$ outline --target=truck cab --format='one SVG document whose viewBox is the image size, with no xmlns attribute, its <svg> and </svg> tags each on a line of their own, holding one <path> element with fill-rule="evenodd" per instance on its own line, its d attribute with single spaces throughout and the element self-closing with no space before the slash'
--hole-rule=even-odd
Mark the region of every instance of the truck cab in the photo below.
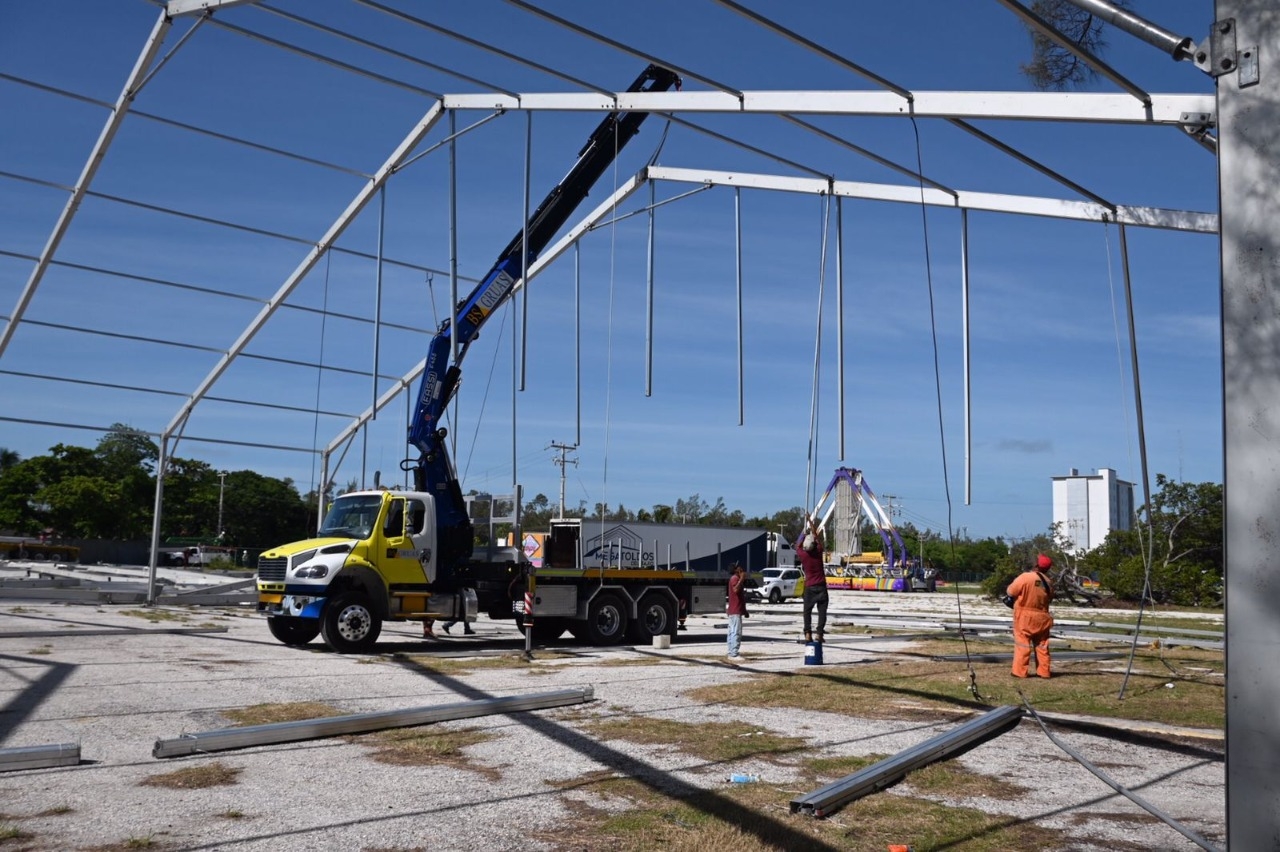
<svg viewBox="0 0 1280 852">
<path fill-rule="evenodd" d="M 283 545 L 264 552 L 258 560 L 257 586 L 260 612 L 268 616 L 269 629 L 278 640 L 291 645 L 307 644 L 319 634 L 332 649 L 342 652 L 368 651 L 375 645 L 383 621 L 474 616 L 476 611 L 475 591 L 459 589 L 438 571 L 434 501 L 430 494 L 379 490 L 347 493 L 333 500 L 316 537 Z"/>
</svg>

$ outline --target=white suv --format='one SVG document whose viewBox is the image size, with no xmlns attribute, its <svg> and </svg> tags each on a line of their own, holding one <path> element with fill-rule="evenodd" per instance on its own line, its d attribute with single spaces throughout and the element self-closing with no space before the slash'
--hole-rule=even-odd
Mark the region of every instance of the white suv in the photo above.
<svg viewBox="0 0 1280 852">
<path fill-rule="evenodd" d="M 762 571 L 762 583 L 757 591 L 761 597 L 771 603 L 780 603 L 784 598 L 801 596 L 803 592 L 802 572 L 796 568 L 770 568 Z"/>
</svg>

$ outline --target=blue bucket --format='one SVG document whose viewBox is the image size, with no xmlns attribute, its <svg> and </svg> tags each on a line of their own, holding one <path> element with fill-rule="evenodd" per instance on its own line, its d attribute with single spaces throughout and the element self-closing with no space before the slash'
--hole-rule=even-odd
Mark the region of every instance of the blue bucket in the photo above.
<svg viewBox="0 0 1280 852">
<path fill-rule="evenodd" d="M 806 643 L 806 648 L 804 665 L 823 665 L 823 647 L 821 643 L 815 642 Z"/>
</svg>

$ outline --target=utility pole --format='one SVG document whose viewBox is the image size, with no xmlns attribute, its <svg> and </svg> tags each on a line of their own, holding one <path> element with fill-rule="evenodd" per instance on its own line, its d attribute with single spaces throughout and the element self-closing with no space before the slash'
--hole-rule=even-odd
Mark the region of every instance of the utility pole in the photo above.
<svg viewBox="0 0 1280 852">
<path fill-rule="evenodd" d="M 220 482 L 219 493 L 219 501 L 217 530 L 216 534 L 220 542 L 223 534 L 223 512 L 225 484 L 225 479 L 228 474 L 227 470 L 218 472 Z"/>
<path fill-rule="evenodd" d="M 571 463 L 576 467 L 578 463 L 577 459 L 566 459 L 567 453 L 577 449 L 577 445 L 560 444 L 554 441 L 549 446 L 559 452 L 559 458 L 552 460 L 560 469 L 559 518 L 565 518 L 565 494 L 566 464 Z"/>
</svg>

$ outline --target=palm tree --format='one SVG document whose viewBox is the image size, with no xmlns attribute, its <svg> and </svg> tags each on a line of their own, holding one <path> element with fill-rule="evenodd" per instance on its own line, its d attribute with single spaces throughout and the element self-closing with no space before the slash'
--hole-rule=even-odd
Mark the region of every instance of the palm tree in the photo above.
<svg viewBox="0 0 1280 852">
<path fill-rule="evenodd" d="M 16 465 L 21 461 L 21 457 L 17 452 L 4 448 L 0 447 L 0 473 Z"/>
</svg>

